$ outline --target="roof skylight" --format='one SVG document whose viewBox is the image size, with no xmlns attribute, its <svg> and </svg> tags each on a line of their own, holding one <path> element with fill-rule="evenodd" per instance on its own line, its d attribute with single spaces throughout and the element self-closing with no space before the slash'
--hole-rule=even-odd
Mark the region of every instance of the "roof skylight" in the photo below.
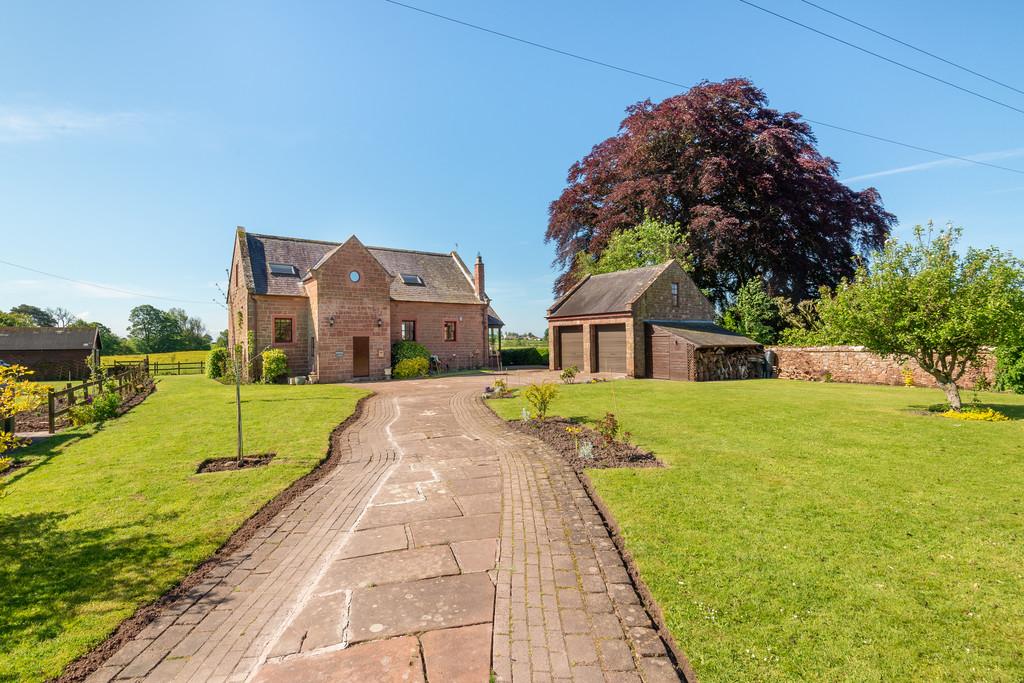
<svg viewBox="0 0 1024 683">
<path fill-rule="evenodd" d="M 405 285 L 420 286 L 425 286 L 425 282 L 420 275 L 404 273 L 401 273 L 400 275 Z"/>
<path fill-rule="evenodd" d="M 269 266 L 271 274 L 285 276 L 298 276 L 298 270 L 296 266 L 290 264 L 274 263 L 270 263 Z"/>
</svg>

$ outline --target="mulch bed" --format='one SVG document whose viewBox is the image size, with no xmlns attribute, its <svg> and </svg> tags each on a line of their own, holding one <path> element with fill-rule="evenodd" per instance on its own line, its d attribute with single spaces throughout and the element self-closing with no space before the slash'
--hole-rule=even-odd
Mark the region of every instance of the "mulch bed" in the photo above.
<svg viewBox="0 0 1024 683">
<path fill-rule="evenodd" d="M 240 460 L 235 457 L 208 458 L 200 463 L 197 469 L 197 474 L 212 472 L 234 471 L 268 465 L 276 454 L 272 453 L 264 453 L 255 455 L 245 456 Z"/>
<path fill-rule="evenodd" d="M 244 546 L 260 528 L 275 517 L 286 505 L 321 479 L 340 463 L 343 455 L 342 434 L 348 427 L 362 416 L 365 401 L 372 397 L 366 396 L 358 402 L 353 414 L 331 432 L 326 456 L 312 471 L 294 482 L 245 521 L 212 556 L 203 562 L 177 585 L 152 603 L 139 607 L 132 616 L 122 621 L 112 635 L 93 649 L 68 665 L 57 679 L 52 679 L 58 683 L 68 683 L 82 681 L 99 668 L 127 642 L 141 631 L 167 607 L 183 597 L 194 587 L 202 582 L 213 568 Z"/>
<path fill-rule="evenodd" d="M 509 423 L 513 428 L 541 439 L 555 450 L 578 472 L 591 468 L 650 467 L 660 467 L 665 466 L 652 453 L 643 450 L 632 444 L 620 441 L 606 442 L 600 434 L 593 429 L 564 418 L 549 418 L 544 420 L 514 421 Z M 566 431 L 567 427 L 577 427 L 583 431 L 577 437 L 579 441 L 588 441 L 593 445 L 592 458 L 584 460 L 580 456 L 578 448 L 572 436 Z"/>
</svg>

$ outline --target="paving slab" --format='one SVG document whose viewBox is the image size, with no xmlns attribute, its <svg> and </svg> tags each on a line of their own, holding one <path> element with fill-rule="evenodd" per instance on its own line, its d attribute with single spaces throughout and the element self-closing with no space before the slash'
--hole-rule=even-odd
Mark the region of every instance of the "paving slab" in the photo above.
<svg viewBox="0 0 1024 683">
<path fill-rule="evenodd" d="M 316 588 L 318 593 L 330 593 L 346 589 L 412 581 L 460 573 L 460 569 L 450 548 L 444 544 L 429 547 L 397 551 L 335 561 L 326 570 Z"/>
<path fill-rule="evenodd" d="M 459 517 L 462 513 L 455 501 L 448 497 L 439 497 L 402 504 L 377 505 L 368 508 L 357 529 L 362 530 L 377 527 L 401 524 L 419 520 Z"/>
<path fill-rule="evenodd" d="M 337 556 L 341 559 L 375 554 L 408 548 L 408 538 L 404 524 L 391 526 L 379 527 L 352 533 L 348 541 Z"/>
<path fill-rule="evenodd" d="M 475 540 L 460 541 L 451 544 L 451 548 L 462 573 L 484 572 L 494 569 L 497 561 L 498 538 L 486 538 Z"/>
<path fill-rule="evenodd" d="M 498 536 L 500 518 L 500 514 L 486 514 L 415 522 L 408 524 L 414 548 L 443 543 L 448 543 L 494 537 Z"/>
<path fill-rule="evenodd" d="M 254 680 L 258 683 L 340 683 L 344 682 L 405 683 L 424 683 L 419 643 L 416 637 L 408 636 L 368 643 L 341 650 L 303 656 L 268 662 L 260 669 Z"/>
<path fill-rule="evenodd" d="M 405 634 L 491 622 L 493 614 L 494 585 L 486 574 L 475 573 L 408 583 L 357 589 L 352 593 L 349 629 L 349 642 L 353 643 Z"/>
<path fill-rule="evenodd" d="M 433 631 L 421 635 L 422 652 L 428 680 L 449 683 L 483 683 L 488 681 L 491 668 L 491 626 L 489 623 L 458 628 Z"/>
</svg>

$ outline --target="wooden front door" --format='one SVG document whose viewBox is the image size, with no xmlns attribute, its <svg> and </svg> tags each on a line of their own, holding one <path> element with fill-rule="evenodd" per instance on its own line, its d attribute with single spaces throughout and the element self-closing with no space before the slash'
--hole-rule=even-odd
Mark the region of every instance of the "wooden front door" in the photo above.
<svg viewBox="0 0 1024 683">
<path fill-rule="evenodd" d="M 369 337 L 353 337 L 353 377 L 368 377 L 370 364 L 369 343 Z"/>
</svg>

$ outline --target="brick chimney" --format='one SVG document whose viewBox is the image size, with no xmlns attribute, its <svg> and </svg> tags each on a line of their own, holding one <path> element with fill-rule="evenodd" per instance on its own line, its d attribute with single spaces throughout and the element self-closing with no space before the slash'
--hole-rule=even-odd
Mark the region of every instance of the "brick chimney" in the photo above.
<svg viewBox="0 0 1024 683">
<path fill-rule="evenodd" d="M 485 281 L 484 266 L 481 255 L 478 252 L 474 267 L 474 285 L 477 295 L 482 301 L 486 301 L 485 286 Z"/>
</svg>

